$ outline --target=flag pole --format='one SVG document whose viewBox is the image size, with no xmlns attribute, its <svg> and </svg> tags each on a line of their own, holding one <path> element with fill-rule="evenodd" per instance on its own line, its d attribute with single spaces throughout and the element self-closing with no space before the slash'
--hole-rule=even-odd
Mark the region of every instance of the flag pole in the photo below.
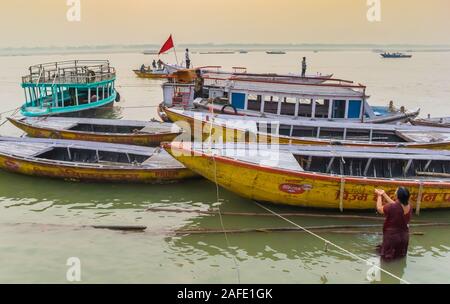
<svg viewBox="0 0 450 304">
<path fill-rule="evenodd" d="M 173 47 L 176 60 L 177 64 L 178 65 L 179 65 L 178 58 L 177 59 L 177 54 L 175 44 L 173 44 Z M 172 33 L 171 36 L 172 38 Z M 173 42 L 173 37 L 172 40 Z"/>
<path fill-rule="evenodd" d="M 178 66 L 179 64 L 177 56 L 176 48 L 174 45 L 174 49 L 173 47 L 176 60 Z"/>
</svg>

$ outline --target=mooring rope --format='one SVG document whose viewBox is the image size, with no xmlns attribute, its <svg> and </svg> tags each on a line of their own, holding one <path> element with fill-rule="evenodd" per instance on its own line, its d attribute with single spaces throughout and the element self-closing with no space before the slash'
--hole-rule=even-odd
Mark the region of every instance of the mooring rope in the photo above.
<svg viewBox="0 0 450 304">
<path fill-rule="evenodd" d="M 212 106 L 212 116 L 210 125 L 209 136 L 209 147 L 214 164 L 215 183 L 216 187 L 216 193 L 217 203 L 219 203 L 220 203 L 220 193 L 219 186 L 217 180 L 217 165 L 216 160 L 214 154 L 212 150 L 212 133 L 214 116 L 214 112 L 213 103 Z M 221 227 L 224 234 L 227 245 L 227 247 L 231 249 L 231 245 L 229 241 L 227 232 L 224 226 L 223 218 L 221 210 L 220 204 L 218 206 L 218 211 Z M 232 258 L 235 265 L 236 270 L 237 274 L 237 279 L 239 285 L 241 282 L 240 270 L 239 265 L 236 258 L 234 254 L 232 252 Z"/>
<path fill-rule="evenodd" d="M 409 282 L 405 280 L 386 270 L 370 261 L 360 257 L 359 256 L 340 246 L 324 238 L 294 222 L 278 214 L 267 207 L 262 205 L 254 200 L 255 204 L 261 208 L 267 211 L 280 218 L 302 230 L 311 235 L 325 242 L 325 246 L 326 248 L 330 245 L 336 248 L 350 256 L 354 258 L 364 262 L 371 266 L 376 268 L 381 271 L 398 280 L 403 283 L 410 284 Z"/>
<path fill-rule="evenodd" d="M 14 113 L 9 117 L 12 117 L 19 111 L 20 107 L 7 111 L 0 113 L 0 119 L 1 119 L 3 114 L 8 113 L 14 111 Z M 8 123 L 8 119 L 5 119 L 4 121 L 0 123 L 0 128 L 5 124 L 6 124 L 7 121 Z"/>
</svg>

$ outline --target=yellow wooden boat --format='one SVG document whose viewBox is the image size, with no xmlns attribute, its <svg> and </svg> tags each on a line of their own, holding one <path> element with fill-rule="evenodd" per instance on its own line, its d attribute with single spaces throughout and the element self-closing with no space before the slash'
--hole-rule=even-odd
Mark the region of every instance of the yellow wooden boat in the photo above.
<svg viewBox="0 0 450 304">
<path fill-rule="evenodd" d="M 272 146 L 229 144 L 223 147 L 210 148 L 199 143 L 185 143 L 173 142 L 164 144 L 165 149 L 188 168 L 230 191 L 249 199 L 277 204 L 305 207 L 349 210 L 374 209 L 376 203 L 375 188 L 382 188 L 392 197 L 399 186 L 406 186 L 411 192 L 411 202 L 418 212 L 422 209 L 450 208 L 450 152 L 415 149 L 370 148 L 335 146 Z"/>
<path fill-rule="evenodd" d="M 133 71 L 139 78 L 156 79 L 165 79 L 169 77 L 169 75 L 166 71 L 158 73 L 150 71 L 133 70 Z"/>
<path fill-rule="evenodd" d="M 126 183 L 167 183 L 179 181 L 196 175 L 159 148 L 144 147 L 79 141 L 25 138 L 0 137 L 0 168 L 10 172 L 33 176 L 56 178 L 73 181 L 109 182 Z"/>
<path fill-rule="evenodd" d="M 205 112 L 186 110 L 161 106 L 162 116 L 163 116 L 185 128 L 189 125 L 193 134 L 202 134 L 203 141 L 212 134 L 215 141 L 226 142 L 262 142 L 301 145 L 335 145 L 381 147 L 398 147 L 443 150 L 450 150 L 450 134 L 449 129 L 406 125 L 372 124 L 360 123 L 316 121 L 296 119 L 283 119 L 259 118 L 244 116 L 213 114 Z"/>
<path fill-rule="evenodd" d="M 147 122 L 145 121 L 102 119 L 70 118 L 47 117 L 45 118 L 24 118 L 20 119 L 8 118 L 11 123 L 25 132 L 29 137 L 60 139 L 91 141 L 124 144 L 148 146 L 159 146 L 161 142 L 169 141 L 173 140 L 182 133 L 181 129 L 171 124 L 154 121 Z"/>
</svg>

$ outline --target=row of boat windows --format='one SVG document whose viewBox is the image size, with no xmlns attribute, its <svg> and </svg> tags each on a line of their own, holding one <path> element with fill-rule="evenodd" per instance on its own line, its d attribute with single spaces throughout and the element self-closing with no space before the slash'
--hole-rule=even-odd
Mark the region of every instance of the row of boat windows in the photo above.
<svg viewBox="0 0 450 304">
<path fill-rule="evenodd" d="M 56 87 L 58 88 L 54 89 L 51 87 L 34 87 L 25 89 L 25 94 L 27 98 L 26 102 L 27 106 L 39 107 L 64 107 L 82 105 L 100 101 L 111 96 L 114 91 L 114 87 L 112 83 L 90 89 L 84 88 Z"/>
<path fill-rule="evenodd" d="M 112 164 L 116 163 L 123 164 L 140 164 L 146 161 L 150 156 L 125 153 L 105 151 L 100 151 L 83 149 L 71 148 L 62 148 L 56 147 L 37 156 L 36 157 L 43 159 L 63 161 L 69 162 L 86 163 L 101 163 L 106 164 L 110 163 Z"/>
<path fill-rule="evenodd" d="M 299 99 L 291 97 L 268 96 L 248 94 L 247 110 L 259 111 L 265 113 L 287 115 L 299 117 L 330 118 L 360 118 L 361 116 L 362 100 L 357 100 L 349 101 L 349 106 L 347 106 L 347 100 L 313 99 Z M 315 104 L 314 110 L 313 108 L 313 104 Z M 330 111 L 330 105 L 331 109 L 331 114 Z"/>
<path fill-rule="evenodd" d="M 387 131 L 374 131 L 362 129 L 340 129 L 321 127 L 294 126 L 286 124 L 280 124 L 278 130 L 271 130 L 276 127 L 265 123 L 257 123 L 258 132 L 276 134 L 281 136 L 300 137 L 343 140 L 363 141 L 384 142 L 405 142 L 405 140 L 395 134 L 395 132 Z"/>
<path fill-rule="evenodd" d="M 325 157 L 302 155 L 296 155 L 296 159 L 305 171 L 315 172 L 339 175 L 382 178 L 409 178 L 422 176 L 431 176 L 434 174 L 450 174 L 450 162 L 435 160 L 413 160 L 383 159 L 355 158 Z"/>
</svg>

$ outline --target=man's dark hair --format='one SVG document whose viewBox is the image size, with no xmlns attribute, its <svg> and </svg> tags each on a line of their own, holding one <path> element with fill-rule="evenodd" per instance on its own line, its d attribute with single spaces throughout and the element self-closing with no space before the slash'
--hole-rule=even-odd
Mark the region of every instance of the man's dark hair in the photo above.
<svg viewBox="0 0 450 304">
<path fill-rule="evenodd" d="M 406 206 L 407 205 L 409 204 L 410 194 L 409 190 L 407 188 L 403 187 L 399 187 L 397 190 L 397 197 L 401 204 Z"/>
</svg>

